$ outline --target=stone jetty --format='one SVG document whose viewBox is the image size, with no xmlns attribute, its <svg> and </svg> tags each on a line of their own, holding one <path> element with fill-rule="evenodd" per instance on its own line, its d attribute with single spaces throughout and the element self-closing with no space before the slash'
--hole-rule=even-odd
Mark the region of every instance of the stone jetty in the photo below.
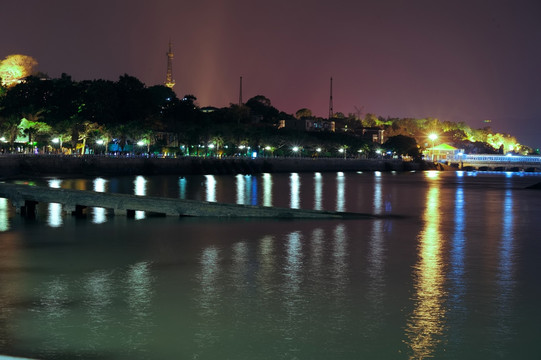
<svg viewBox="0 0 541 360">
<path fill-rule="evenodd" d="M 64 212 L 76 215 L 82 215 L 87 207 L 98 207 L 110 209 L 112 214 L 125 214 L 129 217 L 133 217 L 136 211 L 144 211 L 158 214 L 174 216 L 211 217 L 264 218 L 297 219 L 344 219 L 351 218 L 362 219 L 379 218 L 383 216 L 369 214 L 282 208 L 218 203 L 146 196 L 63 189 L 4 183 L 0 183 L 0 197 L 9 199 L 21 214 L 30 217 L 35 215 L 36 205 L 41 202 L 50 203 L 61 203 Z"/>
</svg>

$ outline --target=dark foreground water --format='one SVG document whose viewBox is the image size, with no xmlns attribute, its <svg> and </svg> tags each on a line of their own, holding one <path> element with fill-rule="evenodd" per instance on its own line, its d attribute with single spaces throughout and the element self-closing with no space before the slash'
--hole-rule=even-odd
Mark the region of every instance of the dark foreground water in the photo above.
<svg viewBox="0 0 541 360">
<path fill-rule="evenodd" d="M 135 220 L 120 216 L 110 217 L 105 209 L 92 209 L 84 219 L 62 216 L 59 204 L 40 204 L 35 221 L 17 216 L 8 201 L 0 198 L 0 353 L 45 359 L 530 359 L 540 359 L 541 285 L 541 191 L 523 188 L 541 181 L 541 174 L 425 172 L 395 174 L 391 173 L 265 174 L 257 176 L 135 177 L 101 179 L 34 179 L 36 185 L 165 196 L 225 202 L 404 215 L 403 219 L 381 220 L 312 221 L 157 218 L 138 212 Z"/>
</svg>

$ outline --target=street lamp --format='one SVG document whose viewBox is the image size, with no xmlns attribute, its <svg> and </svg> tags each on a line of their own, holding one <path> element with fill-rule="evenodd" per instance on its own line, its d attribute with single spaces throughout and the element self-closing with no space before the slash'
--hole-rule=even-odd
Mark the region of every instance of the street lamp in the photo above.
<svg viewBox="0 0 541 360">
<path fill-rule="evenodd" d="M 96 144 L 98 145 L 97 150 L 98 148 L 98 154 L 101 153 L 101 149 L 104 144 L 104 140 L 102 139 L 98 139 L 97 141 L 96 139 Z M 105 153 L 105 152 L 106 151 L 102 152 Z"/>
<path fill-rule="evenodd" d="M 60 151 L 61 151 L 62 145 L 61 147 L 60 139 L 57 137 L 58 138 L 54 138 L 51 140 L 53 144 L 59 144 L 60 144 L 60 145 L 58 145 L 58 149 L 56 150 L 55 151 L 55 152 Z M 54 146 L 53 147 L 54 149 Z"/>
<path fill-rule="evenodd" d="M 433 133 L 429 135 L 429 139 L 432 140 L 432 160 L 434 161 L 435 142 L 435 141 L 438 137 L 438 135 Z"/>
</svg>

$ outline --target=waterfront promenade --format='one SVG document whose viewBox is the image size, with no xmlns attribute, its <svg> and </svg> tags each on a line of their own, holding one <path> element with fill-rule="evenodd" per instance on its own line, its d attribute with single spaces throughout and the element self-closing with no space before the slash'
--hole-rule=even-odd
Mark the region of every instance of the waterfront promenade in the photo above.
<svg viewBox="0 0 541 360">
<path fill-rule="evenodd" d="M 430 165 L 424 162 L 404 162 L 398 159 L 353 159 L 331 158 L 304 158 L 298 157 L 276 158 L 214 158 L 192 157 L 170 158 L 89 156 L 37 155 L 1 155 L 0 160 L 0 178 L 27 176 L 47 176 L 64 175 L 68 176 L 83 175 L 91 176 L 104 175 L 172 175 L 217 174 L 245 174 L 289 172 L 364 171 L 399 171 L 422 170 L 427 169 Z"/>
</svg>

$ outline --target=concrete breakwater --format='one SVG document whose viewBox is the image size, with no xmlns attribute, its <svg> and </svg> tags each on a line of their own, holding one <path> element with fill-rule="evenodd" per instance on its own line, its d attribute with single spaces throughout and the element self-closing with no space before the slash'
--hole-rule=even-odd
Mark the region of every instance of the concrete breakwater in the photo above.
<svg viewBox="0 0 541 360">
<path fill-rule="evenodd" d="M 429 164 L 422 162 L 405 162 L 395 159 L 360 159 L 296 158 L 208 158 L 192 157 L 170 158 L 124 157 L 91 156 L 20 155 L 2 155 L 0 159 L 0 178 L 23 176 L 74 175 L 174 175 L 211 174 L 252 174 L 268 172 L 275 173 L 281 172 L 348 171 L 399 171 L 424 170 L 429 168 Z"/>
<path fill-rule="evenodd" d="M 264 218 L 293 219 L 365 219 L 391 217 L 390 215 L 383 216 L 379 215 L 315 210 L 282 208 L 207 202 L 158 197 L 152 197 L 122 194 L 52 188 L 4 183 L 0 183 L 0 197 L 9 199 L 18 212 L 25 216 L 34 217 L 37 204 L 42 202 L 49 203 L 60 203 L 64 212 L 82 216 L 87 207 L 99 207 L 109 209 L 114 214 L 125 212 L 128 217 L 134 217 L 137 210 L 166 215 L 175 216 Z"/>
</svg>

